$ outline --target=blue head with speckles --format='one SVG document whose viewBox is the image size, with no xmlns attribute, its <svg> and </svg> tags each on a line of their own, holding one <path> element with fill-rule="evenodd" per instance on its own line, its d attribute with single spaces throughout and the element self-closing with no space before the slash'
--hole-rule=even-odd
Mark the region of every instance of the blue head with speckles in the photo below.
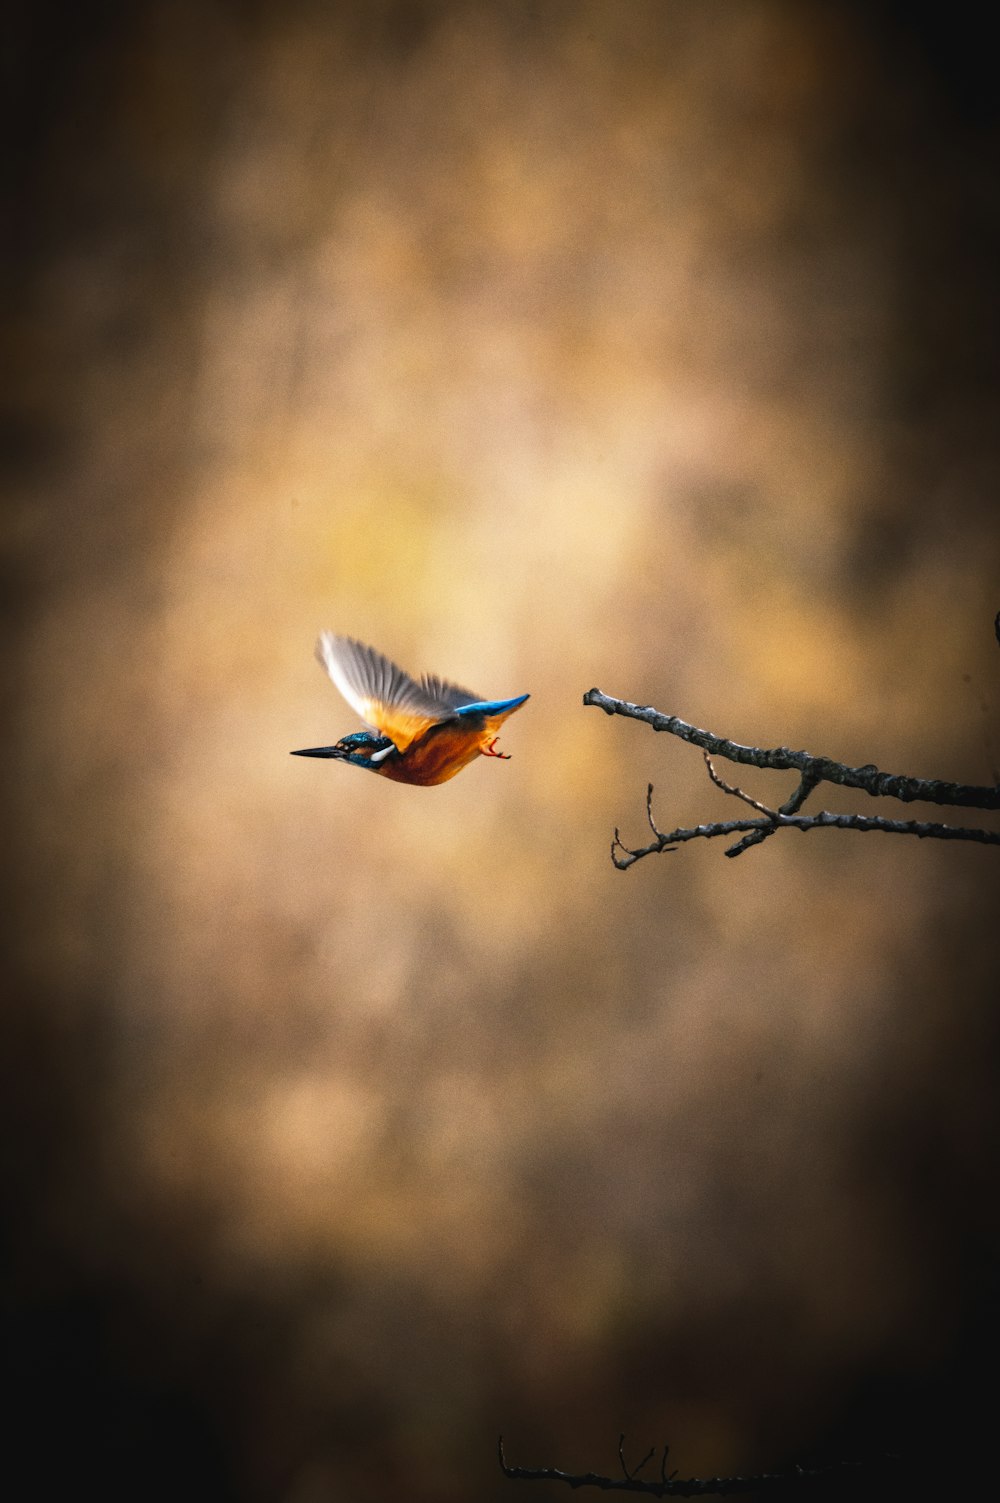
<svg viewBox="0 0 1000 1503">
<path fill-rule="evenodd" d="M 333 746 L 299 750 L 291 754 L 295 755 L 342 760 L 378 772 L 381 763 L 389 757 L 398 753 L 392 740 L 371 731 L 361 731 L 345 735 Z"/>
</svg>

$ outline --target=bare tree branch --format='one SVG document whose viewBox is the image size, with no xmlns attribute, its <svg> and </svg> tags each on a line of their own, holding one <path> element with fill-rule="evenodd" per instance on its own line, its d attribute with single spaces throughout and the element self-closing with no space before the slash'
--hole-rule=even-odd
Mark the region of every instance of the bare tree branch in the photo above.
<svg viewBox="0 0 1000 1503">
<path fill-rule="evenodd" d="M 672 850 L 692 839 L 742 834 L 742 838 L 725 851 L 731 858 L 787 828 L 805 831 L 822 828 L 837 828 L 1000 845 L 1000 833 L 991 830 L 823 811 L 813 815 L 800 815 L 798 811 L 821 781 L 858 789 L 876 797 L 892 797 L 904 802 L 918 800 L 946 805 L 991 809 L 1000 808 L 1000 787 L 979 787 L 884 773 L 872 764 L 857 769 L 827 758 L 781 748 L 769 750 L 742 745 L 690 725 L 681 719 L 607 696 L 595 687 L 584 696 L 584 704 L 642 721 L 702 748 L 709 777 L 724 792 L 756 809 L 762 818 L 717 822 L 663 832 L 658 828 L 652 814 L 652 784 L 647 791 L 647 819 L 655 839 L 647 846 L 632 849 L 624 845 L 616 828 L 611 849 L 612 861 L 622 871 L 646 855 Z M 711 761 L 710 752 L 734 762 L 770 770 L 793 770 L 799 773 L 798 786 L 776 810 L 719 777 Z"/>
<path fill-rule="evenodd" d="M 630 1471 L 625 1464 L 623 1453 L 624 1435 L 619 1442 L 619 1458 L 624 1475 L 619 1479 L 594 1473 L 570 1474 L 553 1467 L 533 1468 L 507 1464 L 501 1435 L 498 1444 L 499 1465 L 509 1479 L 521 1481 L 558 1481 L 572 1488 L 593 1487 L 600 1490 L 642 1494 L 655 1497 L 700 1497 L 783 1490 L 825 1480 L 844 1472 L 881 1471 L 892 1462 L 887 1459 L 867 1464 L 856 1462 L 839 1462 L 823 1467 L 796 1467 L 788 1471 L 742 1476 L 699 1478 L 679 1478 L 675 1472 L 668 1476 L 665 1469 L 669 1446 L 664 1447 L 659 1480 L 639 1479 L 638 1473 L 654 1453 L 652 1448 L 639 1464 Z"/>
<path fill-rule="evenodd" d="M 673 850 L 682 843 L 699 838 L 709 839 L 747 832 L 756 837 L 754 844 L 784 827 L 804 831 L 823 828 L 841 828 L 864 832 L 875 831 L 949 840 L 962 840 L 985 844 L 1000 844 L 1000 832 L 915 821 L 896 821 L 883 818 L 822 811 L 812 816 L 779 816 L 777 822 L 770 818 L 724 821 L 658 833 L 656 839 L 645 847 L 629 848 L 622 841 L 616 828 L 611 850 L 613 863 L 620 870 L 626 870 L 644 856 Z M 742 839 L 724 853 L 730 857 L 741 854 L 750 842 Z"/>
<path fill-rule="evenodd" d="M 665 731 L 727 760 L 768 770 L 794 770 L 812 782 L 799 799 L 799 804 L 819 782 L 824 781 L 861 790 L 873 796 L 891 797 L 903 802 L 921 801 L 945 805 L 992 809 L 1000 809 L 1000 786 L 976 786 L 884 773 L 871 763 L 855 769 L 830 758 L 784 748 L 764 749 L 743 745 L 698 728 L 674 716 L 663 714 L 652 707 L 643 707 L 609 696 L 594 687 L 583 696 L 583 705 L 601 708 L 608 715 L 620 715 L 647 723 L 656 731 Z"/>
</svg>

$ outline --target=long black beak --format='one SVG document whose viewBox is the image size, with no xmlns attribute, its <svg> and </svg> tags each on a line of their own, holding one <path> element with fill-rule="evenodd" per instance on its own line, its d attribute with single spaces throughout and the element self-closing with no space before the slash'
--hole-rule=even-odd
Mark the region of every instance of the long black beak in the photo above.
<svg viewBox="0 0 1000 1503">
<path fill-rule="evenodd" d="M 293 751 L 289 754 L 310 757 L 339 759 L 344 757 L 343 749 L 337 746 L 327 746 Z"/>
</svg>

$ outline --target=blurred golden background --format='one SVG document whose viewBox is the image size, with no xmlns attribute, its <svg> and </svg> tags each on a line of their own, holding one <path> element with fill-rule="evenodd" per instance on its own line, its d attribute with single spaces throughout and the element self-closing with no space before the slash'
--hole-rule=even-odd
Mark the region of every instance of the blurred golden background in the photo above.
<svg viewBox="0 0 1000 1503">
<path fill-rule="evenodd" d="M 671 1466 L 711 1473 L 895 1445 L 977 1427 L 970 1350 L 995 1335 L 996 856 L 990 850 L 825 833 L 775 839 L 731 863 L 708 842 L 615 873 L 610 834 L 643 842 L 647 781 L 662 827 L 736 816 L 690 747 L 580 706 L 591 685 L 758 745 L 786 744 L 889 770 L 986 784 L 1000 763 L 996 395 L 996 126 L 982 40 L 922 29 L 890 6 L 633 0 L 630 4 L 152 4 L 62 14 L 40 6 L 15 20 L 5 423 L 9 823 L 6 1202 L 9 1212 L 8 1342 L 39 1491 L 65 1475 L 139 1498 L 425 1500 L 512 1498 L 494 1459 L 500 1429 L 513 1461 L 616 1472 L 616 1442 L 673 1444 Z M 359 728 L 311 656 L 322 627 L 361 637 L 409 668 L 530 701 L 503 731 L 510 763 L 479 762 L 440 789 L 413 789 L 287 754 Z M 741 783 L 777 803 L 792 782 L 747 773 Z"/>
</svg>

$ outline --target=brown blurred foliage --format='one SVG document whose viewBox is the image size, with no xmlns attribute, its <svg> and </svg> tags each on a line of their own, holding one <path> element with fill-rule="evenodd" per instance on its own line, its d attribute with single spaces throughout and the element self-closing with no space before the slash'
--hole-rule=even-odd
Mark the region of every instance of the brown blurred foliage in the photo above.
<svg viewBox="0 0 1000 1503">
<path fill-rule="evenodd" d="M 778 839 L 734 863 L 707 845 L 616 875 L 607 855 L 613 825 L 642 838 L 647 780 L 663 826 L 731 815 L 692 751 L 580 707 L 591 684 L 757 744 L 783 743 L 896 771 L 986 783 L 999 762 L 997 610 L 996 138 L 981 37 L 926 31 L 888 6 L 678 1 L 243 6 L 160 2 L 59 13 L 20 7 L 8 95 L 15 194 L 8 249 L 5 473 L 9 991 L 5 1058 L 12 1363 L 40 1491 L 63 1474 L 136 1496 L 288 1500 L 510 1498 L 492 1451 L 501 1428 L 512 1460 L 613 1469 L 617 1433 L 671 1444 L 683 1472 L 743 1468 L 977 1427 L 970 1345 L 994 1332 L 995 854 L 830 834 Z M 491 695 L 532 693 L 503 736 L 510 763 L 479 763 L 441 789 L 415 790 L 286 754 L 357 727 L 311 658 L 324 626 Z"/>
</svg>

